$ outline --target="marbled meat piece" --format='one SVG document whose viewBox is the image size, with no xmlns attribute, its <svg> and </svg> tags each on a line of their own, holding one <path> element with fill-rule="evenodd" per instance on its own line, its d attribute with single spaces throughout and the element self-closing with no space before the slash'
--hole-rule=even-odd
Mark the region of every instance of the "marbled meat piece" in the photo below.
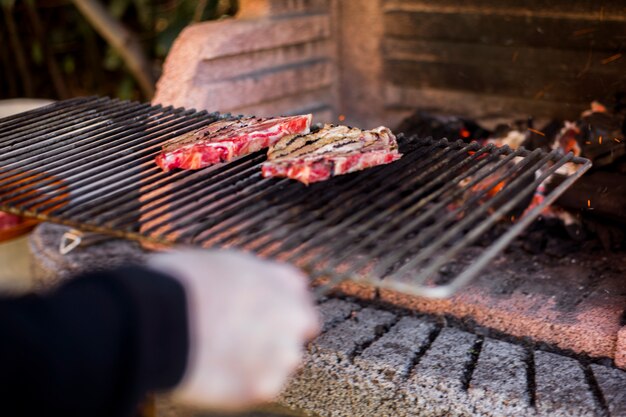
<svg viewBox="0 0 626 417">
<path fill-rule="evenodd" d="M 269 149 L 267 161 L 262 165 L 262 173 L 264 177 L 285 177 L 297 180 L 307 184 L 326 180 L 333 176 L 354 172 L 378 165 L 386 164 L 398 160 L 402 156 L 398 151 L 397 139 L 388 128 L 382 126 L 368 131 L 342 126 L 325 125 L 322 129 L 314 133 L 288 138 L 284 138 Z"/>
<path fill-rule="evenodd" d="M 164 145 L 162 151 L 156 158 L 155 163 L 166 172 L 176 168 L 196 170 L 220 162 L 226 162 L 236 157 L 255 152 L 272 145 L 282 138 L 309 133 L 312 114 L 287 117 L 265 118 L 248 117 L 234 120 L 224 120 L 218 121 L 169 141 Z"/>
<path fill-rule="evenodd" d="M 0 230 L 8 229 L 16 226 L 21 223 L 21 217 L 16 216 L 9 213 L 3 212 L 0 211 Z"/>
</svg>

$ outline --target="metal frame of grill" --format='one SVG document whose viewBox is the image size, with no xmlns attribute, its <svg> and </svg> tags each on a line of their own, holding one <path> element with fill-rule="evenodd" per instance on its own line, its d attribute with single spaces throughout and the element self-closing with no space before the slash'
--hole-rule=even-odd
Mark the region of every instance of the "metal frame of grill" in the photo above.
<svg viewBox="0 0 626 417">
<path fill-rule="evenodd" d="M 441 140 L 399 137 L 403 158 L 394 163 L 339 177 L 307 187 L 289 179 L 262 179 L 259 165 L 266 159 L 263 151 L 198 171 L 163 172 L 152 162 L 164 142 L 225 116 L 218 114 L 92 97 L 69 100 L 0 120 L 0 210 L 96 232 L 162 245 L 186 245 L 206 247 L 236 247 L 295 264 L 307 270 L 323 292 L 347 279 L 417 295 L 436 297 L 448 296 L 477 274 L 592 165 L 588 160 L 554 150 L 550 153 Z M 522 215 L 519 208 L 532 197 L 536 189 L 567 164 L 571 173 L 536 206 Z M 510 216 L 521 217 L 510 225 Z"/>
</svg>

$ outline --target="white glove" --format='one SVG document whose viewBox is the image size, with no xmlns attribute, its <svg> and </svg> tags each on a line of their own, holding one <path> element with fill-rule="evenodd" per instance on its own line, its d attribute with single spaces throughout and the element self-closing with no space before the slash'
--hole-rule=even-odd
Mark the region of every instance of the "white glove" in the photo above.
<svg viewBox="0 0 626 417">
<path fill-rule="evenodd" d="M 205 251 L 198 250 L 157 254 L 147 264 L 154 269 L 168 273 L 181 281 L 187 293 L 190 336 L 190 351 L 187 369 L 182 381 L 175 391 L 175 398 L 191 405 L 228 410 L 239 409 L 270 400 L 279 394 L 290 373 L 297 367 L 301 359 L 303 343 L 316 334 L 319 328 L 317 313 L 311 296 L 308 291 L 306 277 L 294 267 L 259 259 L 243 252 L 227 251 Z"/>
</svg>

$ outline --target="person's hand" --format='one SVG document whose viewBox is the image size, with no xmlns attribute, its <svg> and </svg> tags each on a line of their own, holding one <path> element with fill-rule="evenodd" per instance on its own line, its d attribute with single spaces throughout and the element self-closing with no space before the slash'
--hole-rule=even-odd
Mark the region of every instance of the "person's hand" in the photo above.
<svg viewBox="0 0 626 417">
<path fill-rule="evenodd" d="M 190 334 L 190 354 L 186 373 L 181 383 L 174 393 L 176 398 L 192 405 L 224 409 L 237 409 L 268 401 L 278 394 L 292 371 L 297 367 L 301 359 L 303 343 L 317 333 L 319 325 L 312 298 L 308 291 L 306 277 L 294 267 L 262 260 L 241 252 L 229 251 L 195 251 L 156 254 L 147 263 L 151 268 L 168 273 L 181 281 L 187 292 Z"/>
</svg>

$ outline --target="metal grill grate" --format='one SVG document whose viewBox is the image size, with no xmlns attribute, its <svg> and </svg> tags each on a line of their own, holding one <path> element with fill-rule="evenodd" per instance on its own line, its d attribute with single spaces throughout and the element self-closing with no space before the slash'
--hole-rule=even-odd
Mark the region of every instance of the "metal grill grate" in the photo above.
<svg viewBox="0 0 626 417">
<path fill-rule="evenodd" d="M 591 165 L 589 161 L 554 151 L 550 153 L 438 140 L 400 137 L 400 144 L 404 157 L 395 163 L 336 178 L 309 186 L 285 179 L 263 179 L 260 173 L 260 163 L 266 158 L 263 152 L 202 170 L 164 173 L 152 162 L 163 142 L 220 118 L 218 114 L 97 98 L 84 98 L 60 102 L 44 108 L 0 120 L 0 210 L 72 226 L 85 231 L 99 232 L 161 245 L 177 244 L 210 247 L 238 247 L 303 266 L 326 289 L 348 278 L 414 294 L 438 297 L 448 295 L 472 278 Z M 572 173 L 528 213 L 521 214 L 538 186 L 565 165 Z M 520 218 L 511 224 L 510 217 Z"/>
</svg>

